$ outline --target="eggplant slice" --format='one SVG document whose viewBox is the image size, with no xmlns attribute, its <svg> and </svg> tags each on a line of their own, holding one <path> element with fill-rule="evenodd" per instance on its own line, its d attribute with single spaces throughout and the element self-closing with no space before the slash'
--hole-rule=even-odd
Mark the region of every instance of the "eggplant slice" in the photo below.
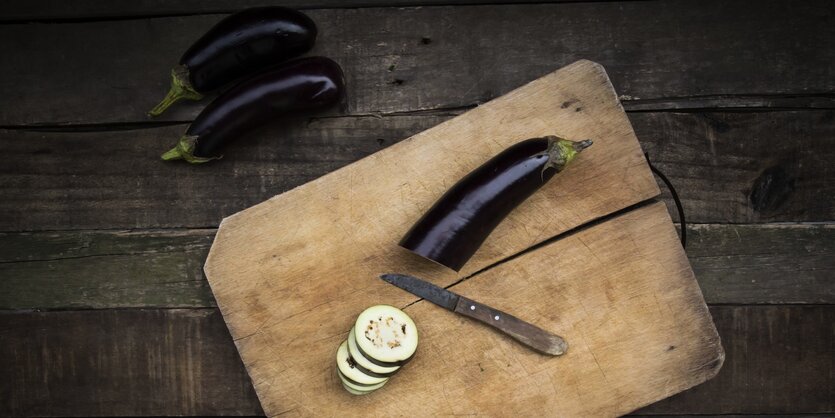
<svg viewBox="0 0 835 418">
<path fill-rule="evenodd" d="M 395 307 L 387 305 L 376 305 L 365 310 L 358 316 L 354 328 L 357 350 L 361 354 L 369 361 L 381 367 L 388 367 L 401 366 L 411 359 L 417 348 L 419 336 L 414 322 L 406 313 Z"/>
<path fill-rule="evenodd" d="M 347 346 L 347 341 L 344 341 L 337 351 L 336 360 L 338 369 L 342 376 L 352 383 L 359 386 L 372 387 L 380 383 L 387 381 L 387 378 L 376 377 L 367 375 L 355 367 L 355 362 L 350 356 Z"/>
<path fill-rule="evenodd" d="M 354 395 L 360 396 L 369 394 L 374 391 L 359 391 L 352 388 L 344 384 L 344 380 L 342 385 L 345 390 L 351 394 Z"/>
<path fill-rule="evenodd" d="M 342 374 L 341 371 L 337 370 L 337 374 L 342 382 L 343 386 L 347 387 L 356 391 L 366 392 L 370 392 L 376 390 L 380 388 L 386 384 L 388 380 L 384 380 L 383 382 L 373 385 L 368 386 L 366 385 L 359 385 L 349 379 Z"/>
<path fill-rule="evenodd" d="M 350 357 L 354 360 L 355 365 L 359 370 L 368 375 L 376 377 L 390 377 L 397 373 L 400 368 L 399 366 L 389 367 L 378 366 L 363 356 L 363 354 L 358 350 L 356 342 L 356 337 L 353 327 L 348 335 L 348 349 Z"/>
</svg>

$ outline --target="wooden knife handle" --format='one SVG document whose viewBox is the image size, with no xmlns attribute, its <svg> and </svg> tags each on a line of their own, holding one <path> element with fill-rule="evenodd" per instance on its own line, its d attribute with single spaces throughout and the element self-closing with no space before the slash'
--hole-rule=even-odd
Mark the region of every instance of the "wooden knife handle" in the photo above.
<svg viewBox="0 0 835 418">
<path fill-rule="evenodd" d="M 482 322 L 498 329 L 511 337 L 541 353 L 558 356 L 564 354 L 568 346 L 564 339 L 504 312 L 479 303 L 461 296 L 455 308 L 455 312 Z"/>
</svg>

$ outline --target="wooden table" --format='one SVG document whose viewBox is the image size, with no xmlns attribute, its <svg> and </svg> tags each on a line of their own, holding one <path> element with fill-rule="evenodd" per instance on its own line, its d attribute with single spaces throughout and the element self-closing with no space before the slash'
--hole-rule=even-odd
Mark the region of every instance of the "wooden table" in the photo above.
<svg viewBox="0 0 835 418">
<path fill-rule="evenodd" d="M 147 1 L 125 4 L 96 0 L 68 2 L 10 0 L 0 6 L 0 274 L 0 416 L 153 416 L 258 415 L 263 414 L 201 270 L 218 222 L 224 217 L 366 156 L 577 59 L 588 58 L 606 66 L 645 151 L 678 188 L 689 221 L 687 251 L 722 338 L 728 358 L 717 378 L 636 413 L 642 415 L 835 414 L 835 160 L 835 6 L 830 2 L 603 2 L 467 5 L 476 1 L 276 1 L 272 4 L 304 5 L 321 30 L 315 53 L 330 56 L 344 66 L 351 92 L 346 109 L 308 118 L 297 118 L 259 132 L 212 164 L 200 167 L 162 163 L 157 156 L 171 145 L 204 104 L 179 105 L 160 119 L 150 121 L 144 114 L 167 90 L 168 70 L 191 41 L 229 11 L 262 1 Z M 662 196 L 676 218 L 668 192 Z"/>
</svg>

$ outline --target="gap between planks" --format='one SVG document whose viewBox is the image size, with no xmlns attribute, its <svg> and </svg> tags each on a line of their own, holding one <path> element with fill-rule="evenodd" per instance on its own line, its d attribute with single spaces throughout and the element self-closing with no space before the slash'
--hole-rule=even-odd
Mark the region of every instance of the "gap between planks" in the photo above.
<svg viewBox="0 0 835 418">
<path fill-rule="evenodd" d="M 6 290 L 0 293 L 0 310 L 77 310 L 167 308 L 213 308 L 215 304 L 201 268 L 216 229 L 153 229 L 133 232 L 95 230 L 54 232 L 0 233 L 0 246 L 7 250 L 0 252 L 0 275 L 5 277 L 0 283 Z M 835 265 L 826 261 L 832 257 L 835 223 L 780 223 L 776 224 L 744 224 L 729 226 L 718 224 L 696 224 L 687 226 L 692 235 L 688 255 L 709 305 L 720 306 L 765 305 L 823 305 L 835 303 L 835 291 L 826 278 Z M 784 266 L 773 270 L 759 264 L 763 260 L 771 260 Z M 87 255 L 101 255 L 117 251 L 124 256 L 78 258 Z M 36 262 L 28 257 L 50 260 Z"/>
<path fill-rule="evenodd" d="M 650 99 L 633 99 L 621 97 L 621 103 L 627 114 L 648 113 L 715 113 L 720 112 L 751 113 L 797 111 L 822 111 L 835 109 L 835 92 L 829 93 L 802 95 L 737 95 L 677 97 Z M 189 124 L 194 120 L 145 121 L 63 124 L 47 123 L 43 124 L 1 125 L 0 129 L 50 133 L 125 131 L 147 129 Z M 425 116 L 457 116 L 482 104 L 483 102 L 463 104 L 462 105 L 389 112 L 356 113 L 332 115 L 311 115 L 307 117 L 308 123 L 318 120 L 329 119 L 376 118 Z"/>
</svg>

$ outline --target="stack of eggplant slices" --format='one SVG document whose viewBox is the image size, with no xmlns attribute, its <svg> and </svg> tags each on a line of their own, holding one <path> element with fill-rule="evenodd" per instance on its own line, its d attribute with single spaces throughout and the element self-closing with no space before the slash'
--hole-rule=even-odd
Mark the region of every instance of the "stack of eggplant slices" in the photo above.
<svg viewBox="0 0 835 418">
<path fill-rule="evenodd" d="M 403 365 L 412 359 L 418 344 L 418 332 L 414 322 L 406 313 L 395 307 L 387 305 L 376 305 L 365 310 L 358 317 L 346 340 L 340 346 L 336 353 L 337 373 L 344 387 L 350 394 L 363 395 L 373 392 L 386 384 L 391 376 L 397 373 Z"/>
</svg>

